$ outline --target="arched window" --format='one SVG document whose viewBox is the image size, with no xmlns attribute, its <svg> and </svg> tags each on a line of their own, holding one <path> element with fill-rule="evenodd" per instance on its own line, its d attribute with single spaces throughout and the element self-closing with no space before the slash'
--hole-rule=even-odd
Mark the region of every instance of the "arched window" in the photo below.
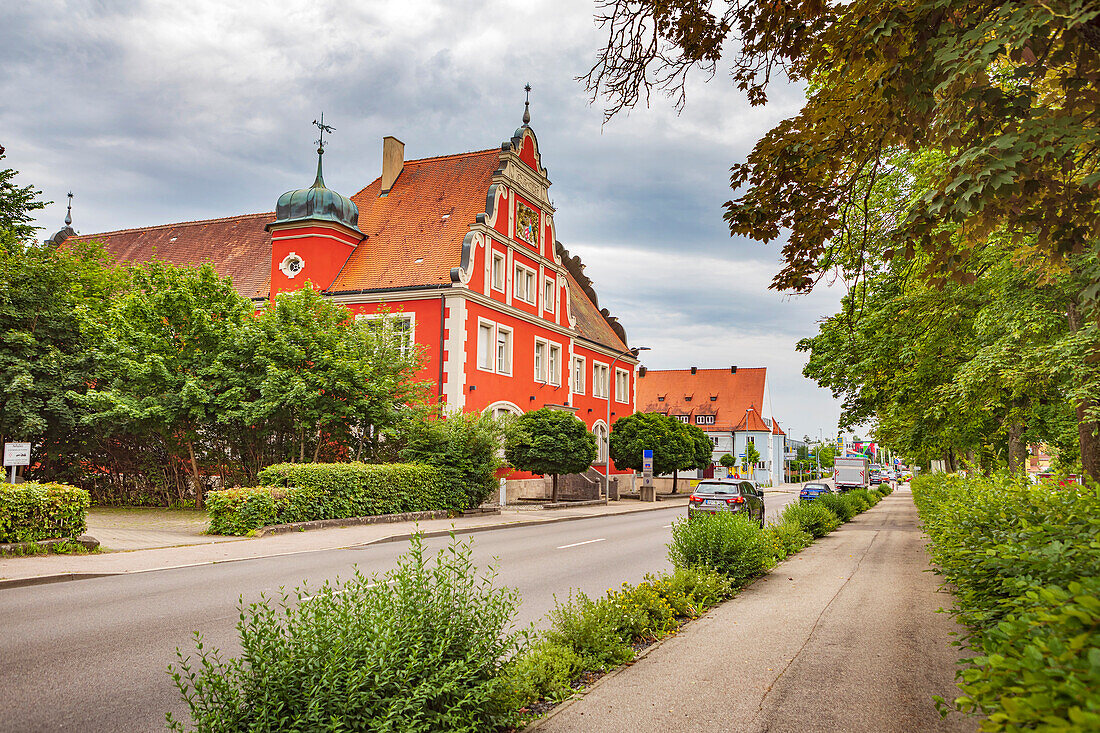
<svg viewBox="0 0 1100 733">
<path fill-rule="evenodd" d="M 506 401 L 500 401 L 490 405 L 483 411 L 493 417 L 500 417 L 508 415 L 513 415 L 518 416 L 523 414 L 523 410 L 513 403 Z"/>
<path fill-rule="evenodd" d="M 597 443 L 597 463 L 604 464 L 608 463 L 608 433 L 606 425 L 602 421 L 598 421 L 593 427 L 593 432 L 596 437 Z"/>
</svg>

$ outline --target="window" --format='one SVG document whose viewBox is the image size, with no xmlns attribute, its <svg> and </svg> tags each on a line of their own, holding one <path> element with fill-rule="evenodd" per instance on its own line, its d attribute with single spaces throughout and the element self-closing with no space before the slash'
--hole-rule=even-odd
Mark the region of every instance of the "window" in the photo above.
<svg viewBox="0 0 1100 733">
<path fill-rule="evenodd" d="M 717 400 L 717 396 L 716 395 L 712 395 L 711 397 L 710 395 L 710 401 L 714 402 L 715 401 Z"/>
<path fill-rule="evenodd" d="M 718 448 L 719 444 L 719 439 L 716 437 L 711 436 L 710 439 L 714 446 L 714 448 Z"/>
<path fill-rule="evenodd" d="M 536 275 L 535 271 L 519 263 L 516 263 L 513 285 L 513 296 L 517 299 L 530 304 L 534 305 L 536 301 Z"/>
<path fill-rule="evenodd" d="M 368 328 L 376 338 L 383 339 L 386 344 L 394 343 L 402 356 L 407 355 L 414 346 L 414 318 L 413 314 L 405 315 L 396 315 L 385 313 L 377 314 L 360 314 L 355 317 L 355 321 L 366 322 Z"/>
<path fill-rule="evenodd" d="M 556 386 L 560 386 L 561 380 L 561 346 L 556 344 L 550 344 L 549 349 L 549 382 Z"/>
<path fill-rule="evenodd" d="M 511 375 L 512 371 L 511 363 L 512 357 L 512 333 L 511 329 L 504 327 L 498 327 L 497 331 L 496 348 L 497 373 Z"/>
<path fill-rule="evenodd" d="M 755 440 L 754 436 L 747 436 L 746 439 L 746 443 L 749 444 L 753 444 L 754 446 L 754 440 Z"/>
<path fill-rule="evenodd" d="M 603 464 L 607 464 L 608 435 L 606 426 L 602 424 L 596 424 L 593 429 L 597 442 L 597 448 L 598 452 L 597 459 L 597 463 Z"/>
<path fill-rule="evenodd" d="M 556 293 L 556 284 L 553 278 L 546 278 L 544 281 L 543 307 L 545 311 L 553 313 L 555 309 Z"/>
<path fill-rule="evenodd" d="M 492 256 L 491 279 L 491 287 L 500 292 L 505 292 L 505 257 L 503 253 L 494 252 Z"/>
<path fill-rule="evenodd" d="M 585 394 L 585 357 L 575 356 L 573 358 L 572 385 L 572 391 L 576 394 Z"/>
<path fill-rule="evenodd" d="M 594 397 L 606 399 L 608 397 L 609 381 L 609 369 L 607 365 L 594 362 L 592 370 L 592 393 Z"/>
<path fill-rule="evenodd" d="M 711 425 L 715 424 L 715 415 L 697 415 L 696 418 L 696 425 Z"/>
<path fill-rule="evenodd" d="M 539 339 L 535 339 L 534 356 L 534 380 L 540 382 L 547 382 L 547 369 L 548 365 L 547 350 L 548 345 L 546 341 Z"/>
<path fill-rule="evenodd" d="M 690 423 L 690 415 L 675 415 L 674 417 L 678 420 L 683 423 Z"/>
<path fill-rule="evenodd" d="M 617 368 L 615 378 L 615 398 L 618 403 L 629 403 L 629 371 Z"/>
<path fill-rule="evenodd" d="M 480 320 L 478 330 L 477 367 L 482 370 L 499 373 L 505 375 L 511 375 L 512 348 L 512 329 L 488 321 Z"/>
<path fill-rule="evenodd" d="M 484 322 L 479 322 L 478 350 L 478 368 L 480 369 L 492 371 L 494 362 L 493 358 L 494 338 L 494 328 L 492 324 Z"/>
<path fill-rule="evenodd" d="M 658 402 L 663 402 L 665 401 L 665 397 L 663 396 L 658 396 Z"/>
</svg>

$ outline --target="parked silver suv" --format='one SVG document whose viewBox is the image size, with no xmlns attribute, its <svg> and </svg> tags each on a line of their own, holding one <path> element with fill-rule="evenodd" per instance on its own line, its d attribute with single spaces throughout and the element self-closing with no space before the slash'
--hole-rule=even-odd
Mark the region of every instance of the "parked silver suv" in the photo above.
<svg viewBox="0 0 1100 733">
<path fill-rule="evenodd" d="M 699 482 L 689 499 L 688 512 L 689 518 L 702 514 L 710 515 L 719 512 L 743 513 L 750 518 L 758 520 L 762 528 L 765 522 L 765 511 L 763 491 L 754 482 L 741 479 L 709 479 Z"/>
</svg>

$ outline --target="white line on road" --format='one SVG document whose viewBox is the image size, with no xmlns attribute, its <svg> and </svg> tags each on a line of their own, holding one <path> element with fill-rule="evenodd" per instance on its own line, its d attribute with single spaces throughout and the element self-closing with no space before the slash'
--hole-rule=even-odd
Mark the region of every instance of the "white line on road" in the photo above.
<svg viewBox="0 0 1100 733">
<path fill-rule="evenodd" d="M 603 541 L 607 538 L 598 538 L 600 539 L 595 539 L 566 545 L 557 547 L 556 549 L 565 549 L 597 542 Z"/>
</svg>

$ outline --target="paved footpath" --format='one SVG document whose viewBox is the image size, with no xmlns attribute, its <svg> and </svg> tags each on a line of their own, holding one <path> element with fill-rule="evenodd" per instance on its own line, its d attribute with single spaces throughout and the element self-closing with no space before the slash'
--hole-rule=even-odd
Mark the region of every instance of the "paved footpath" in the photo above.
<svg viewBox="0 0 1100 733">
<path fill-rule="evenodd" d="M 932 695 L 956 696 L 953 678 L 959 650 L 949 644 L 957 628 L 951 616 L 936 610 L 951 605 L 950 595 L 938 589 L 938 577 L 930 573 L 924 541 L 909 491 L 902 490 L 883 500 L 878 506 L 783 563 L 739 595 L 683 629 L 633 665 L 600 680 L 580 699 L 563 705 L 532 728 L 542 732 L 729 732 L 835 731 L 876 733 L 977 730 L 977 720 L 953 716 L 943 721 L 934 707 Z"/>
</svg>

